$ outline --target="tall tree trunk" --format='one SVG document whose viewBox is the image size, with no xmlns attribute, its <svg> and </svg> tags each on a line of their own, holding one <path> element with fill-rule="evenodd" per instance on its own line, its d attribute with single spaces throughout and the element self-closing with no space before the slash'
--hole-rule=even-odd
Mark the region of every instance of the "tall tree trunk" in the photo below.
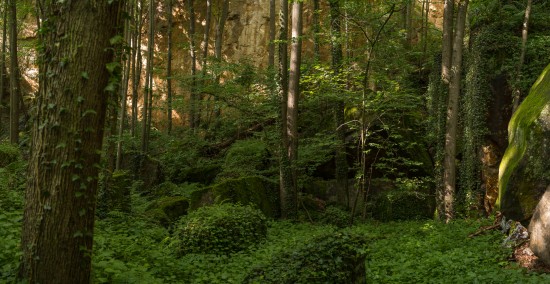
<svg viewBox="0 0 550 284">
<path fill-rule="evenodd" d="M 167 0 L 167 10 L 166 8 L 168 25 L 167 30 L 167 69 L 166 77 L 167 83 L 166 81 L 167 87 L 167 133 L 171 135 L 172 127 L 172 23 L 173 14 L 172 7 L 172 0 Z"/>
<path fill-rule="evenodd" d="M 2 41 L 0 61 L 0 134 L 2 130 L 2 123 L 3 109 L 4 107 L 3 102 L 6 92 L 6 84 L 5 80 L 6 74 L 6 55 L 7 27 L 6 22 L 7 24 L 7 9 L 8 11 L 7 1 L 3 1 L 2 12 L 3 25 L 2 30 Z"/>
<path fill-rule="evenodd" d="M 412 1 L 407 1 L 405 8 L 405 20 L 406 40 L 408 45 L 411 45 L 412 43 L 413 34 L 412 19 L 414 8 L 414 2 Z"/>
<path fill-rule="evenodd" d="M 423 0 L 424 5 L 423 22 L 423 27 L 422 31 L 423 35 L 423 53 L 426 57 L 428 38 L 429 20 L 430 4 L 430 0 Z"/>
<path fill-rule="evenodd" d="M 312 31 L 313 33 L 314 55 L 314 60 L 315 62 L 319 62 L 320 58 L 320 45 L 319 41 L 320 27 L 320 5 L 319 0 L 313 0 L 313 14 L 312 23 L 313 27 Z M 328 2 L 332 3 L 332 0 Z"/>
<path fill-rule="evenodd" d="M 292 174 L 290 168 L 288 153 L 289 141 L 287 130 L 287 117 L 288 111 L 287 107 L 288 97 L 288 11 L 288 0 L 280 0 L 280 6 L 281 4 L 279 19 L 280 23 L 279 42 L 278 46 L 279 50 L 279 64 L 278 73 L 279 81 L 278 86 L 281 99 L 281 146 L 280 177 L 280 194 L 282 217 L 287 218 L 292 217 L 292 204 L 287 201 L 289 195 L 292 189 Z"/>
<path fill-rule="evenodd" d="M 299 0 L 295 0 L 292 4 L 292 28 L 290 56 L 289 86 L 288 89 L 287 114 L 287 123 L 288 147 L 287 152 L 291 171 L 292 185 L 289 192 L 287 192 L 285 208 L 287 208 L 289 215 L 294 216 L 297 210 L 297 174 L 295 166 L 298 155 L 298 112 L 300 73 L 301 58 L 302 40 L 302 9 L 303 3 Z"/>
<path fill-rule="evenodd" d="M 442 80 L 445 84 L 449 84 L 451 73 L 450 75 L 451 70 L 450 70 L 452 62 L 453 34 L 454 3 L 454 0 L 445 0 L 444 5 L 443 31 L 442 46 Z"/>
<path fill-rule="evenodd" d="M 134 137 L 136 136 L 136 130 L 138 114 L 138 99 L 141 80 L 142 62 L 141 44 L 141 40 L 143 20 L 143 0 L 136 0 L 136 12 L 138 15 L 135 20 L 134 29 L 134 40 L 135 44 L 133 52 L 134 52 L 133 57 L 134 63 L 132 73 L 132 107 L 131 132 L 131 136 Z"/>
<path fill-rule="evenodd" d="M 149 131 L 151 112 L 152 86 L 153 55 L 154 47 L 154 35 L 155 29 L 154 22 L 155 12 L 154 14 L 155 6 L 154 8 L 155 0 L 150 0 L 149 5 L 149 17 L 148 15 L 149 25 L 147 59 L 145 82 L 145 89 L 143 97 L 144 105 L 143 104 L 142 126 L 141 149 L 142 153 L 146 153 L 148 150 L 149 135 Z"/>
<path fill-rule="evenodd" d="M 92 3 L 87 1 L 75 1 L 62 5 L 51 5 L 50 1 L 38 0 L 42 7 L 40 17 L 52 20 L 47 23 L 47 35 L 43 37 L 39 56 L 42 62 L 39 74 L 42 78 L 37 99 L 35 119 L 33 123 L 29 167 L 29 175 L 33 178 L 28 180 L 22 235 L 23 256 L 19 276 L 29 283 L 90 283 L 91 261 L 98 175 L 99 152 L 102 148 L 103 129 L 107 102 L 109 96 L 106 92 L 110 75 L 104 67 L 114 61 L 109 41 L 115 34 L 114 27 L 118 26 L 117 16 L 123 3 L 118 1 L 97 0 Z M 90 32 L 90 27 L 94 27 L 94 32 Z"/>
<path fill-rule="evenodd" d="M 206 0 L 206 6 L 207 4 L 206 11 L 205 24 L 203 36 L 202 49 L 203 54 L 202 57 L 202 72 L 203 80 L 205 80 L 207 73 L 207 67 L 208 49 L 210 30 L 211 19 L 212 9 L 212 0 Z"/>
<path fill-rule="evenodd" d="M 521 90 L 519 84 L 521 79 L 522 71 L 521 73 L 524 63 L 525 59 L 526 47 L 528 36 L 528 32 L 529 22 L 532 5 L 532 0 L 527 0 L 527 4 L 526 6 L 524 19 L 522 27 L 522 44 L 521 51 L 516 73 L 516 81 L 513 100 L 513 113 L 517 108 L 521 100 Z"/>
<path fill-rule="evenodd" d="M 334 111 L 336 132 L 337 139 L 336 143 L 335 164 L 335 174 L 338 186 L 338 195 L 341 202 L 345 202 L 347 207 L 349 204 L 349 194 L 347 184 L 348 167 L 347 163 L 345 141 L 345 134 L 346 130 L 345 125 L 345 102 L 338 94 L 342 89 L 342 80 L 340 76 L 342 66 L 343 56 L 341 40 L 341 18 L 339 1 L 333 0 L 329 2 L 330 7 L 331 27 L 331 38 L 332 68 L 337 84 L 335 97 L 339 97 L 336 102 Z"/>
<path fill-rule="evenodd" d="M 189 14 L 189 45 L 191 60 L 191 91 L 189 103 L 190 108 L 189 111 L 189 124 L 191 129 L 198 127 L 197 122 L 197 117 L 198 115 L 197 110 L 198 106 L 196 90 L 196 71 L 197 59 L 195 47 L 195 21 L 194 0 L 187 0 L 187 6 Z"/>
<path fill-rule="evenodd" d="M 9 15 L 10 49 L 10 142 L 17 145 L 19 138 L 19 107 L 20 95 L 19 68 L 17 46 L 17 38 L 18 34 L 17 29 L 17 19 L 16 0 L 9 0 Z"/>
<path fill-rule="evenodd" d="M 448 222 L 454 218 L 454 197 L 456 190 L 456 149 L 459 108 L 459 101 L 460 93 L 463 47 L 464 34 L 467 10 L 469 0 L 461 0 L 459 3 L 454 40 L 453 45 L 451 73 L 451 80 L 449 84 L 449 92 L 447 112 L 447 117 L 445 141 L 444 176 L 443 175 L 444 193 L 445 222 Z"/>
<path fill-rule="evenodd" d="M 268 55 L 268 66 L 273 68 L 275 64 L 275 48 L 276 26 L 276 22 L 275 17 L 276 11 L 276 0 L 270 0 L 270 6 L 269 27 L 269 34 Z"/>
<path fill-rule="evenodd" d="M 216 27 L 215 50 L 215 57 L 220 63 L 222 60 L 222 55 L 223 35 L 229 11 L 229 0 L 223 0 L 222 9 L 219 20 Z M 221 108 L 218 106 L 215 111 L 215 124 L 217 129 L 219 124 L 220 123 L 219 118 L 221 114 Z M 215 80 L 218 85 L 220 81 L 220 76 L 221 75 L 217 74 Z"/>
<path fill-rule="evenodd" d="M 132 42 L 131 21 L 134 16 L 134 10 L 133 3 L 135 3 L 131 0 L 125 4 L 127 5 L 126 10 L 129 16 L 130 16 L 128 20 L 127 18 L 124 23 L 124 32 L 125 44 L 127 44 L 129 48 L 129 53 L 124 56 L 126 61 L 122 81 L 122 85 L 120 95 L 120 109 L 118 125 L 118 136 L 115 167 L 114 170 L 120 170 L 122 161 L 122 145 L 124 130 L 124 124 L 126 116 L 128 87 L 130 72 L 132 68 L 133 61 L 134 43 Z"/>
</svg>

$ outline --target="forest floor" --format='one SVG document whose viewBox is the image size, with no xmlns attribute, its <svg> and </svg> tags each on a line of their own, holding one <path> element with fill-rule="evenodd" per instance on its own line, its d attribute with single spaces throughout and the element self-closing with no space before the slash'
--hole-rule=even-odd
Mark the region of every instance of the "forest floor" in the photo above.
<svg viewBox="0 0 550 284">
<path fill-rule="evenodd" d="M 518 263 L 520 267 L 527 269 L 529 271 L 539 273 L 550 273 L 550 265 L 547 265 L 538 259 L 538 257 L 534 255 L 532 251 L 529 249 L 528 242 L 526 242 L 514 248 L 513 258 L 512 260 Z"/>
</svg>

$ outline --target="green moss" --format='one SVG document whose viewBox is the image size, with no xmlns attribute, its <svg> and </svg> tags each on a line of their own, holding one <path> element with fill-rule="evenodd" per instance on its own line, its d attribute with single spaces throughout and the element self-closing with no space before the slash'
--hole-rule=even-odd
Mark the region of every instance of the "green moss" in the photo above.
<svg viewBox="0 0 550 284">
<path fill-rule="evenodd" d="M 20 159 L 20 153 L 19 149 L 15 146 L 9 143 L 0 143 L 0 168 L 6 167 L 7 165 Z"/>
<path fill-rule="evenodd" d="M 525 154 L 527 147 L 527 140 L 530 136 L 533 124 L 540 115 L 545 106 L 550 103 L 550 64 L 544 70 L 532 87 L 528 95 L 513 115 L 508 127 L 509 139 L 509 145 L 502 159 L 499 170 L 499 197 L 495 206 L 500 207 L 502 195 L 504 196 L 509 181 L 512 174 Z"/>
</svg>

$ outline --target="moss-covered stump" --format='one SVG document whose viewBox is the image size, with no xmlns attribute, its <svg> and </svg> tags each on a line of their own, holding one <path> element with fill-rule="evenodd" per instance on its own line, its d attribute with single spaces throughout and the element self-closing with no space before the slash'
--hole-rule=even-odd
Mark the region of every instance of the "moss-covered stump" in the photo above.
<svg viewBox="0 0 550 284">
<path fill-rule="evenodd" d="M 250 274 L 245 279 L 244 283 L 366 283 L 365 252 L 366 244 L 368 240 L 362 236 L 345 232 L 331 232 L 323 234 L 312 239 L 297 248 L 291 247 L 279 254 L 274 256 L 270 263 L 254 268 Z"/>
<path fill-rule="evenodd" d="M 401 190 L 395 189 L 380 193 L 374 200 L 374 206 L 372 213 L 373 218 L 383 221 L 402 220 L 428 219 L 433 218 L 435 207 L 435 198 L 433 195 L 417 191 L 407 190 Z"/>
<path fill-rule="evenodd" d="M 180 219 L 178 224 L 175 229 L 174 233 L 176 248 L 177 252 L 181 255 L 191 253 L 228 254 L 244 250 L 251 246 L 260 242 L 266 238 L 267 232 L 267 222 L 266 218 L 261 211 L 250 206 L 245 206 L 238 204 L 225 203 L 216 205 L 203 207 Z"/>
<path fill-rule="evenodd" d="M 207 205 L 225 202 L 241 203 L 245 205 L 252 204 L 262 211 L 267 217 L 276 217 L 280 216 L 279 196 L 278 184 L 266 178 L 257 176 L 253 176 L 234 179 L 228 179 L 209 187 L 196 191 L 191 194 L 191 208 L 194 209 Z"/>
<path fill-rule="evenodd" d="M 203 166 L 190 168 L 183 168 L 174 172 L 168 179 L 177 184 L 186 183 L 184 182 L 193 183 L 200 183 L 206 185 L 210 185 L 221 171 L 221 166 L 217 165 L 207 165 Z"/>
<path fill-rule="evenodd" d="M 0 168 L 6 167 L 8 165 L 20 159 L 20 153 L 19 149 L 15 146 L 9 143 L 0 143 Z"/>
<path fill-rule="evenodd" d="M 550 183 L 550 64 L 534 84 L 529 94 L 514 114 L 509 124 L 509 145 L 503 157 L 499 170 L 499 198 L 497 202 L 501 211 L 507 218 L 519 221 L 526 225 L 545 190 Z"/>
<path fill-rule="evenodd" d="M 167 197 L 161 198 L 155 201 L 150 205 L 148 207 L 146 211 L 146 215 L 159 222 L 163 226 L 167 227 L 177 220 L 182 216 L 186 215 L 188 211 L 189 207 L 189 202 L 187 198 L 179 196 L 173 197 Z"/>
</svg>

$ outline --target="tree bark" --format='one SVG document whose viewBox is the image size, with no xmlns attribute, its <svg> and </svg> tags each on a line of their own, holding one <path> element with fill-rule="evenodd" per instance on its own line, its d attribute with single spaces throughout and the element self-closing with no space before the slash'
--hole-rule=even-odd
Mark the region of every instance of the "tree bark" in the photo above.
<svg viewBox="0 0 550 284">
<path fill-rule="evenodd" d="M 17 17 L 16 0 L 9 0 L 9 21 L 10 43 L 10 143 L 17 144 L 19 140 L 19 107 L 20 95 L 19 68 L 17 46 L 17 39 L 18 35 L 17 28 Z"/>
<path fill-rule="evenodd" d="M 118 24 L 117 15 L 123 3 L 119 1 L 98 0 L 94 1 L 75 1 L 54 4 L 51 0 L 38 0 L 42 7 L 40 18 L 51 20 L 43 23 L 47 33 L 43 38 L 39 55 L 41 59 L 40 71 L 41 81 L 32 132 L 29 174 L 32 178 L 28 180 L 22 235 L 23 256 L 19 276 L 30 283 L 90 283 L 91 260 L 99 162 L 102 147 L 103 131 L 108 94 L 109 74 L 105 67 L 108 63 L 113 62 L 113 53 L 108 41 L 115 35 L 115 28 Z M 94 27 L 94 32 L 90 32 L 90 27 Z"/>
<path fill-rule="evenodd" d="M 6 75 L 6 52 L 7 30 L 7 9 L 8 11 L 7 1 L 3 1 L 2 14 L 3 23 L 2 32 L 2 41 L 0 61 L 0 134 L 2 130 L 2 123 L 3 109 L 4 107 L 3 102 L 6 92 L 6 83 L 5 79 Z"/>
<path fill-rule="evenodd" d="M 331 27 L 331 36 L 332 70 L 336 79 L 337 85 L 335 89 L 336 93 L 335 95 L 336 101 L 334 111 L 336 135 L 337 139 L 336 143 L 335 164 L 335 174 L 338 186 L 339 186 L 338 195 L 340 201 L 344 201 L 349 208 L 349 194 L 347 186 L 348 165 L 347 162 L 345 142 L 345 134 L 346 130 L 345 125 L 345 101 L 337 94 L 341 89 L 341 80 L 340 75 L 342 66 L 343 54 L 341 40 L 341 24 L 340 5 L 338 1 L 333 0 L 329 2 L 330 7 Z"/>
<path fill-rule="evenodd" d="M 529 22 L 532 5 L 532 0 L 527 0 L 527 4 L 526 6 L 524 19 L 522 27 L 522 44 L 520 56 L 517 68 L 516 77 L 516 81 L 513 100 L 513 113 L 517 108 L 521 100 L 521 90 L 519 86 L 519 83 L 521 79 L 522 71 L 525 59 L 526 47 L 528 36 L 528 32 Z"/>
<path fill-rule="evenodd" d="M 453 34 L 454 3 L 454 0 L 445 0 L 444 5 L 443 31 L 442 46 L 442 69 L 441 74 L 442 80 L 445 84 L 449 84 L 451 73 L 450 75 L 451 70 L 450 70 L 452 62 Z"/>
<path fill-rule="evenodd" d="M 203 80 L 205 80 L 207 73 L 207 67 L 208 47 L 210 31 L 211 17 L 212 11 L 212 0 L 206 0 L 206 6 L 207 4 L 206 11 L 205 24 L 203 36 L 202 51 L 203 51 L 202 72 Z"/>
<path fill-rule="evenodd" d="M 447 111 L 447 117 L 445 141 L 444 176 L 443 175 L 444 191 L 445 222 L 448 222 L 454 218 L 454 197 L 456 190 L 456 149 L 459 108 L 459 103 L 462 65 L 463 45 L 466 17 L 469 0 L 461 0 L 459 4 L 456 24 L 455 35 L 453 46 L 452 59 L 451 80 L 449 84 L 449 93 Z"/>
<path fill-rule="evenodd" d="M 288 0 L 280 0 L 280 6 L 279 25 L 280 25 L 278 50 L 279 49 L 278 87 L 281 100 L 281 150 L 280 173 L 280 189 L 281 211 L 283 218 L 289 218 L 293 217 L 291 212 L 292 206 L 287 200 L 292 188 L 292 177 L 291 168 L 288 155 L 289 140 L 287 130 L 287 117 L 288 111 L 287 107 L 288 97 L 288 11 Z"/>
<path fill-rule="evenodd" d="M 269 34 L 268 55 L 268 66 L 272 68 L 274 67 L 275 63 L 275 49 L 276 27 L 275 12 L 276 6 L 275 8 L 276 1 L 274 0 L 270 0 L 270 7 L 269 28 Z"/>
<path fill-rule="evenodd" d="M 173 23 L 172 19 L 173 17 L 172 12 L 172 0 L 167 0 L 167 10 L 166 8 L 168 25 L 167 30 L 167 69 L 166 73 L 167 95 L 167 133 L 171 135 L 172 127 L 172 27 Z"/>
<path fill-rule="evenodd" d="M 146 72 L 145 79 L 145 89 L 143 97 L 144 105 L 143 103 L 142 118 L 142 126 L 141 149 L 142 153 L 146 153 L 148 151 L 149 135 L 149 131 L 151 115 L 152 89 L 152 78 L 153 62 L 154 40 L 154 35 L 155 29 L 154 22 L 155 12 L 154 1 L 150 0 L 149 7 L 149 14 L 148 18 L 149 22 L 148 45 L 147 56 Z"/>
<path fill-rule="evenodd" d="M 288 90 L 287 113 L 287 123 L 288 147 L 287 152 L 291 173 L 292 185 L 285 199 L 286 205 L 283 207 L 288 209 L 288 214 L 292 216 L 296 215 L 297 207 L 297 174 L 295 166 L 298 155 L 298 112 L 300 73 L 301 58 L 302 40 L 302 9 L 303 3 L 299 0 L 292 2 L 292 28 L 290 58 L 289 85 Z"/>
<path fill-rule="evenodd" d="M 229 11 L 229 0 L 223 0 L 222 10 L 220 16 L 219 20 L 216 27 L 215 50 L 215 57 L 220 63 L 222 60 L 222 53 L 223 35 Z M 217 129 L 219 123 L 219 118 L 221 114 L 221 108 L 218 106 L 215 111 L 215 124 Z M 215 79 L 216 84 L 219 84 L 220 80 L 220 75 L 218 74 Z"/>
<path fill-rule="evenodd" d="M 191 60 L 191 91 L 189 103 L 189 125 L 192 130 L 198 127 L 197 122 L 197 115 L 198 117 L 197 108 L 198 106 L 196 90 L 196 71 L 197 59 L 195 47 L 195 21 L 194 0 L 188 0 L 187 5 L 189 16 L 189 45 Z"/>
<path fill-rule="evenodd" d="M 142 63 L 141 42 L 141 38 L 143 19 L 143 0 L 139 0 L 136 4 L 136 13 L 138 13 L 138 17 L 135 21 L 134 40 L 135 44 L 133 57 L 134 63 L 132 71 L 132 116 L 130 129 L 132 138 L 136 136 L 136 130 L 138 114 L 138 99 L 141 80 Z"/>
</svg>

